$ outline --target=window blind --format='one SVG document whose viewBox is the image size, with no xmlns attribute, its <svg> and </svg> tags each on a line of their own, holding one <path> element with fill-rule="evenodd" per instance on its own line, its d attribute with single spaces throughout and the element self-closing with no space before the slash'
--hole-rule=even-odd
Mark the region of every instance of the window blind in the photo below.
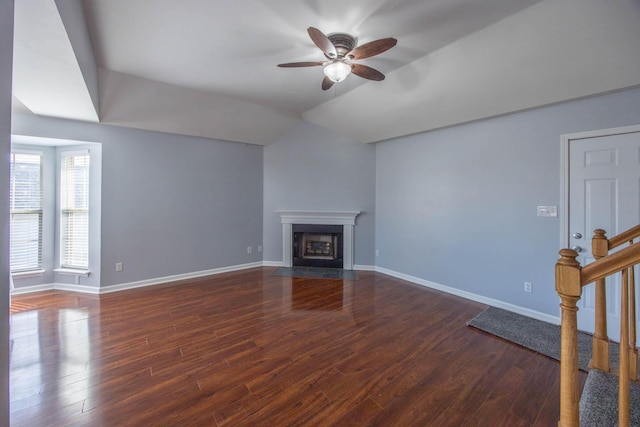
<svg viewBox="0 0 640 427">
<path fill-rule="evenodd" d="M 42 268 L 42 154 L 38 152 L 15 152 L 11 152 L 10 172 L 10 271 L 14 273 L 38 270 Z"/>
<path fill-rule="evenodd" d="M 65 268 L 84 269 L 89 269 L 89 174 L 90 158 L 88 150 L 81 152 L 63 152 L 61 158 L 61 267 Z"/>
</svg>

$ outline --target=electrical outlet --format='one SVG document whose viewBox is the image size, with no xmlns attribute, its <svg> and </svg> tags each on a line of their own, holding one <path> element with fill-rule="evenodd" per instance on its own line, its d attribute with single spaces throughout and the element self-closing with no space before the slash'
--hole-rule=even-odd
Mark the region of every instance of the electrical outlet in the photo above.
<svg viewBox="0 0 640 427">
<path fill-rule="evenodd" d="M 380 253 L 379 249 L 375 249 L 375 255 L 377 258 L 380 254 Z"/>
<path fill-rule="evenodd" d="M 249 246 L 247 248 L 247 254 L 251 254 L 252 252 L 252 248 L 253 247 Z"/>
<path fill-rule="evenodd" d="M 118 262 L 117 264 L 116 262 L 115 271 L 118 272 L 122 272 L 123 270 L 123 264 L 122 262 Z"/>
<path fill-rule="evenodd" d="M 258 252 L 262 252 L 263 248 L 262 245 L 259 245 L 258 248 Z"/>
<path fill-rule="evenodd" d="M 531 293 L 532 291 L 532 283 L 530 282 L 524 282 L 524 292 Z"/>
</svg>

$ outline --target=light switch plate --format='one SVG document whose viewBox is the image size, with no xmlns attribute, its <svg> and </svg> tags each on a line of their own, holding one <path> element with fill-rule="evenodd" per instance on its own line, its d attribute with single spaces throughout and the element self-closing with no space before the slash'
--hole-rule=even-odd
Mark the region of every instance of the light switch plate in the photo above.
<svg viewBox="0 0 640 427">
<path fill-rule="evenodd" d="M 537 206 L 537 216 L 542 217 L 557 217 L 557 206 Z"/>
</svg>

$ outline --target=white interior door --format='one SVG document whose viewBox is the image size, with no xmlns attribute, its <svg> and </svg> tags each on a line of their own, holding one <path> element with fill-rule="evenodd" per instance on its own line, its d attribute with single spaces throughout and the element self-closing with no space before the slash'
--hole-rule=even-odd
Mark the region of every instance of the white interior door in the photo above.
<svg viewBox="0 0 640 427">
<path fill-rule="evenodd" d="M 579 138 L 569 140 L 569 216 L 567 241 L 570 247 L 580 251 L 578 260 L 582 266 L 594 261 L 591 252 L 591 241 L 593 230 L 599 228 L 606 231 L 609 238 L 640 223 L 640 129 L 631 132 Z M 607 321 L 609 338 L 619 342 L 620 278 L 617 274 L 615 277 L 607 279 Z M 583 291 L 583 296 L 579 302 L 578 321 L 578 328 L 593 333 L 595 322 L 595 300 L 594 285 L 588 285 Z"/>
</svg>

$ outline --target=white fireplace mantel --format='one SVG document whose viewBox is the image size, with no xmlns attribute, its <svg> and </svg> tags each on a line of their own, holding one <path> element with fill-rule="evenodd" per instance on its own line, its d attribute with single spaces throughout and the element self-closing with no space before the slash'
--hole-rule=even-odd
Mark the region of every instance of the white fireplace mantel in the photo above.
<svg viewBox="0 0 640 427">
<path fill-rule="evenodd" d="M 292 224 L 313 224 L 336 225 L 343 225 L 343 268 L 346 270 L 352 270 L 354 261 L 354 233 L 355 219 L 362 212 L 358 211 L 299 211 L 280 210 L 276 211 L 280 215 L 283 228 L 283 266 L 288 267 L 292 267 L 293 258 L 292 249 L 293 239 Z"/>
</svg>

